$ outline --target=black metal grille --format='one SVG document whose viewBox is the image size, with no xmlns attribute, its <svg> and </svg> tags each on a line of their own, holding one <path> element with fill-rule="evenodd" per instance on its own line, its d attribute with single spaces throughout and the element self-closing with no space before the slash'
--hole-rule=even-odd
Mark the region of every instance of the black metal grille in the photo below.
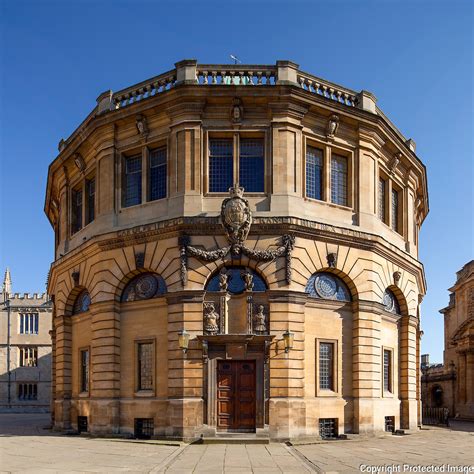
<svg viewBox="0 0 474 474">
<path fill-rule="evenodd" d="M 337 419 L 332 418 L 328 419 L 319 419 L 319 427 L 320 435 L 322 439 L 333 439 L 337 438 Z"/>
<path fill-rule="evenodd" d="M 135 437 L 141 439 L 149 439 L 153 436 L 154 432 L 154 422 L 152 418 L 135 418 Z"/>
<path fill-rule="evenodd" d="M 78 432 L 80 433 L 84 432 L 88 432 L 88 417 L 86 416 L 78 416 L 77 418 Z"/>
<path fill-rule="evenodd" d="M 395 417 L 391 416 L 385 416 L 385 431 L 388 432 L 392 432 L 392 434 L 395 430 Z"/>
</svg>

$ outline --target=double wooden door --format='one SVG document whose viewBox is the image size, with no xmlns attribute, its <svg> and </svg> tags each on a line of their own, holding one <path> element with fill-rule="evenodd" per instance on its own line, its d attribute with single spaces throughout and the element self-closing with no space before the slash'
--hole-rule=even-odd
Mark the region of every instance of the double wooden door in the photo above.
<svg viewBox="0 0 474 474">
<path fill-rule="evenodd" d="M 256 368 L 254 360 L 234 361 L 236 360 L 218 360 L 217 369 L 217 429 L 223 430 L 255 431 L 256 423 Z"/>
</svg>

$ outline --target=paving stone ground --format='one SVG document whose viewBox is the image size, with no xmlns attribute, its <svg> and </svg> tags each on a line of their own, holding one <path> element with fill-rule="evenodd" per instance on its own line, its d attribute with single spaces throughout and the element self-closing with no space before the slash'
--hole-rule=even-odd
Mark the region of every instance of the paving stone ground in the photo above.
<svg viewBox="0 0 474 474">
<path fill-rule="evenodd" d="M 454 423 L 452 429 L 435 428 L 402 437 L 390 436 L 289 447 L 283 444 L 255 445 L 218 444 L 214 445 L 165 445 L 154 442 L 141 442 L 58 435 L 42 428 L 49 423 L 48 415 L 18 414 L 0 414 L 0 472 L 49 473 L 109 473 L 122 472 L 179 474 L 198 473 L 252 473 L 271 474 L 275 473 L 302 474 L 310 472 L 342 473 L 359 472 L 381 473 L 416 472 L 418 466 L 444 466 L 448 473 L 447 466 L 465 466 L 464 471 L 450 471 L 474 474 L 474 424 Z"/>
</svg>

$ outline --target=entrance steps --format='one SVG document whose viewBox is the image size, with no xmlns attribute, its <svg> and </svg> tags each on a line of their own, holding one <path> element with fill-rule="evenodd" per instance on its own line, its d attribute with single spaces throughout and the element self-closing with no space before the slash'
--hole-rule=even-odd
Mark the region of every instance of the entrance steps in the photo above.
<svg viewBox="0 0 474 474">
<path fill-rule="evenodd" d="M 259 429 L 257 433 L 241 432 L 237 433 L 229 432 L 217 432 L 210 434 L 204 435 L 196 442 L 202 444 L 269 444 L 270 440 L 267 431 Z"/>
</svg>

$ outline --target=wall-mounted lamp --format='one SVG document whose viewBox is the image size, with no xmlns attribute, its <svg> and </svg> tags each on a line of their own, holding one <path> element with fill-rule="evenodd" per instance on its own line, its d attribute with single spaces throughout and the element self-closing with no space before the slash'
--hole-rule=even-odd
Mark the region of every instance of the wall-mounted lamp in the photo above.
<svg viewBox="0 0 474 474">
<path fill-rule="evenodd" d="M 293 347 L 294 337 L 294 333 L 293 333 L 288 330 L 283 333 L 283 338 L 285 346 L 285 353 L 288 353 Z"/>
<path fill-rule="evenodd" d="M 187 353 L 189 342 L 190 334 L 184 329 L 178 332 L 178 342 L 179 348 L 183 350 L 184 353 Z"/>
</svg>

